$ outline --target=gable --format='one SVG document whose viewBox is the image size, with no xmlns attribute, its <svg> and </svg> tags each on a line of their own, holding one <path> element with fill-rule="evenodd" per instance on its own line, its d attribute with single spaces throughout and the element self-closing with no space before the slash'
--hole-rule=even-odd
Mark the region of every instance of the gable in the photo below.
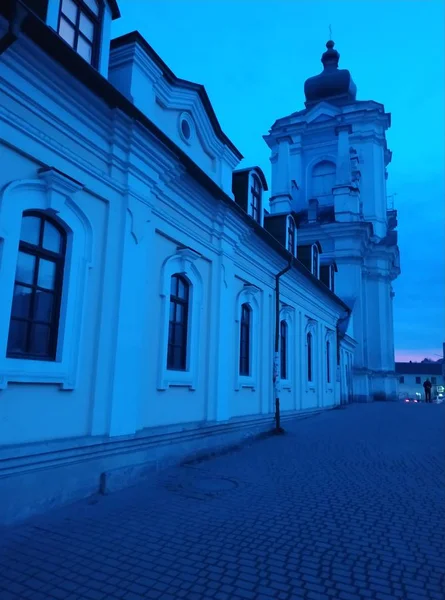
<svg viewBox="0 0 445 600">
<path fill-rule="evenodd" d="M 342 112 L 339 108 L 329 104 L 325 102 L 321 102 L 323 103 L 318 104 L 311 110 L 306 114 L 306 119 L 305 119 L 307 123 L 317 123 L 330 121 L 338 116 Z"/>
</svg>

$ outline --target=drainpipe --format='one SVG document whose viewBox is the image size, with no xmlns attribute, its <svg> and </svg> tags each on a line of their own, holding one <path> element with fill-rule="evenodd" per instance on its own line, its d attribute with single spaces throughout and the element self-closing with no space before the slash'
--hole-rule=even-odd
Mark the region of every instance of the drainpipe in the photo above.
<svg viewBox="0 0 445 600">
<path fill-rule="evenodd" d="M 281 276 L 291 269 L 292 265 L 292 257 L 290 254 L 288 261 L 288 265 L 275 276 L 276 283 L 275 290 L 276 291 L 275 298 L 275 342 L 274 355 L 273 376 L 275 403 L 275 433 L 284 433 L 284 429 L 281 427 L 280 420 L 280 407 L 279 392 L 280 370 L 280 355 L 279 351 L 280 329 L 280 295 L 279 288 Z"/>
<path fill-rule="evenodd" d="M 9 21 L 9 25 L 8 30 L 3 36 L 0 40 L 0 55 L 4 53 L 17 39 L 24 19 L 27 13 L 26 9 L 18 2 L 13 0 L 12 5 L 11 13 L 11 17 Z"/>
</svg>

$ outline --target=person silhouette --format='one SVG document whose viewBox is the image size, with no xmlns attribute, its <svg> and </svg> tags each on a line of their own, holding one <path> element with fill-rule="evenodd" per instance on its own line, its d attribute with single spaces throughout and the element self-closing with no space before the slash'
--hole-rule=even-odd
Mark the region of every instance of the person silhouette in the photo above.
<svg viewBox="0 0 445 600">
<path fill-rule="evenodd" d="M 428 379 L 427 378 L 423 384 L 423 385 L 425 393 L 425 402 L 430 403 L 431 403 L 431 392 L 432 384 L 430 380 Z"/>
</svg>

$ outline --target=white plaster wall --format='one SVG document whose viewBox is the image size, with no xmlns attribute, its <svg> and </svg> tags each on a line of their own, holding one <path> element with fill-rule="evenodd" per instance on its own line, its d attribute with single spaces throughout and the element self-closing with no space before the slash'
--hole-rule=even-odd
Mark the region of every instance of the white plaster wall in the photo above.
<svg viewBox="0 0 445 600">
<path fill-rule="evenodd" d="M 197 185 L 178 162 L 141 128 L 131 129 L 127 118 L 90 94 L 60 68 L 49 61 L 31 44 L 23 40 L 7 53 L 0 64 L 0 128 L 9 145 L 1 145 L 2 163 L 9 166 L 0 173 L 0 190 L 14 179 L 35 178 L 38 166 L 51 166 L 82 184 L 74 200 L 90 224 L 93 242 L 80 328 L 78 375 L 71 391 L 62 391 L 56 384 L 10 383 L 0 391 L 0 437 L 3 445 L 102 434 L 119 435 L 132 434 L 147 427 L 210 420 L 223 421 L 235 416 L 273 413 L 274 403 L 272 384 L 274 275 L 283 268 L 283 261 L 243 221 Z M 193 386 L 175 385 L 160 389 L 162 307 L 160 273 L 166 259 L 178 252 L 178 247 L 192 249 L 198 256 L 193 264 L 202 282 L 202 301 L 199 313 L 200 326 L 193 351 L 198 362 Z M 334 328 L 342 310 L 300 273 L 292 272 L 282 279 L 282 300 L 294 313 L 293 381 L 281 394 L 284 410 L 326 405 L 323 376 L 325 327 Z M 236 297 L 245 283 L 257 287 L 258 323 L 254 350 L 257 354 L 256 385 L 236 390 L 238 336 L 236 310 Z M 307 389 L 304 363 L 304 333 L 308 317 L 314 322 L 314 389 Z M 8 231 L 8 223 L 0 223 L 1 228 Z"/>
</svg>

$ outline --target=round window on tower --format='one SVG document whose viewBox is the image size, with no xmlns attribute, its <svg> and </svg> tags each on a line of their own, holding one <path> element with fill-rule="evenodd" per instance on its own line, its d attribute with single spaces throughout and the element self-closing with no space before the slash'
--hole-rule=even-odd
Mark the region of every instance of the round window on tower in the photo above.
<svg viewBox="0 0 445 600">
<path fill-rule="evenodd" d="M 190 116 L 186 113 L 181 113 L 179 120 L 179 132 L 181 137 L 185 142 L 189 144 L 192 136 L 193 128 L 193 124 Z"/>
</svg>

